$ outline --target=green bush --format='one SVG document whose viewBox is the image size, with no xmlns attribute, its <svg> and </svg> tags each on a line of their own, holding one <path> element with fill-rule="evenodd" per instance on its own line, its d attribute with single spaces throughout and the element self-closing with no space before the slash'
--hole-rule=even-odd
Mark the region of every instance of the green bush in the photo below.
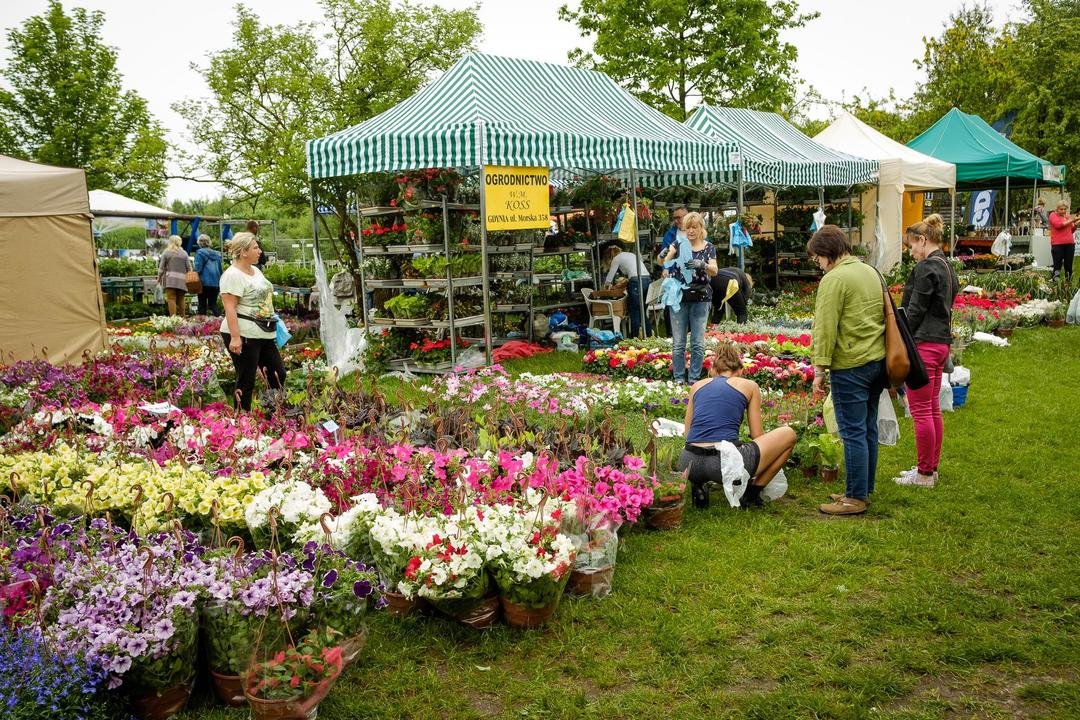
<svg viewBox="0 0 1080 720">
<path fill-rule="evenodd" d="M 110 321 L 119 319 L 148 317 L 154 315 L 163 315 L 166 311 L 164 305 L 159 305 L 137 302 L 118 302 L 105 305 L 105 320 Z"/>
</svg>

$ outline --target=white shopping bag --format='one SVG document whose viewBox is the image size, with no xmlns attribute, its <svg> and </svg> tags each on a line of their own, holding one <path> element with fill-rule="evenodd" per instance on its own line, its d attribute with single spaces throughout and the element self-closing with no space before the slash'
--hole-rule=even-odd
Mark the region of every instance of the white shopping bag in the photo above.
<svg viewBox="0 0 1080 720">
<path fill-rule="evenodd" d="M 893 446 L 897 444 L 900 435 L 897 417 L 892 401 L 887 390 L 883 390 L 879 398 L 878 421 L 879 444 Z"/>
</svg>

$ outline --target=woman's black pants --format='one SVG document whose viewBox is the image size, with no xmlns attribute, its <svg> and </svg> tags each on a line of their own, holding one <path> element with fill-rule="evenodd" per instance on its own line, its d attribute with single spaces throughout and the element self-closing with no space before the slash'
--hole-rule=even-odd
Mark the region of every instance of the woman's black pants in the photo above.
<svg viewBox="0 0 1080 720">
<path fill-rule="evenodd" d="M 246 412 L 251 409 L 252 399 L 257 372 L 260 368 L 265 372 L 269 388 L 276 389 L 283 387 L 286 371 L 274 339 L 256 339 L 243 337 L 241 354 L 229 353 L 237 373 L 236 389 L 238 396 L 237 405 Z M 231 339 L 228 333 L 221 333 L 227 349 Z"/>
</svg>

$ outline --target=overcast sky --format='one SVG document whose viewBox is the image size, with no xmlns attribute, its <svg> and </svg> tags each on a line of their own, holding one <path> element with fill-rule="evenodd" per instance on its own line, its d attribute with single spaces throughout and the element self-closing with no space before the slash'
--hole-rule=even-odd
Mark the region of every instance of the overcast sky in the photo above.
<svg viewBox="0 0 1080 720">
<path fill-rule="evenodd" d="M 799 48 L 797 66 L 800 77 L 830 101 L 848 100 L 865 89 L 874 97 L 884 97 L 892 88 L 901 99 L 912 94 L 921 78 L 912 61 L 922 56 L 922 37 L 939 35 L 951 13 L 960 7 L 962 0 L 907 0 L 902 3 L 879 0 L 805 0 L 799 4 L 804 12 L 818 10 L 822 16 L 784 38 Z M 224 0 L 80 0 L 64 0 L 65 9 L 77 6 L 105 12 L 104 41 L 118 50 L 118 63 L 126 89 L 133 89 L 149 101 L 150 108 L 167 129 L 172 142 L 183 143 L 187 124 L 169 106 L 178 99 L 204 97 L 208 94 L 200 76 L 189 67 L 192 62 L 204 64 L 209 54 L 225 48 L 231 38 L 234 4 Z M 582 43 L 574 25 L 559 21 L 556 10 L 567 0 L 484 0 L 479 3 L 484 34 L 479 46 L 482 52 L 564 63 L 568 51 Z M 249 0 L 245 3 L 266 23 L 281 24 L 318 20 L 321 15 L 316 0 Z M 47 0 L 0 0 L 0 27 L 5 30 L 0 59 L 6 59 L 6 30 L 47 9 Z M 168 200 L 216 195 L 214 186 L 176 180 L 168 185 Z M 992 0 L 997 24 L 1023 17 L 1014 0 Z M 440 0 L 443 7 L 464 8 L 474 4 L 468 0 Z M 815 108 L 809 114 L 827 118 L 828 108 Z"/>
</svg>

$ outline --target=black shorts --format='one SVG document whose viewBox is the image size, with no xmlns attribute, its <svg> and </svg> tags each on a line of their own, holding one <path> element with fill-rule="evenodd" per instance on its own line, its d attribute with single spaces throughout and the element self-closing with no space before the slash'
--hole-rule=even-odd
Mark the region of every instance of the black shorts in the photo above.
<svg viewBox="0 0 1080 720">
<path fill-rule="evenodd" d="M 719 452 L 712 448 L 703 448 L 687 445 L 682 451 L 677 462 L 677 470 L 683 470 L 694 464 L 692 475 L 699 477 L 705 477 L 716 482 L 722 482 L 722 475 L 720 457 Z M 760 449 L 754 441 L 733 443 L 743 458 L 744 467 L 751 478 L 755 477 L 760 461 Z"/>
</svg>

